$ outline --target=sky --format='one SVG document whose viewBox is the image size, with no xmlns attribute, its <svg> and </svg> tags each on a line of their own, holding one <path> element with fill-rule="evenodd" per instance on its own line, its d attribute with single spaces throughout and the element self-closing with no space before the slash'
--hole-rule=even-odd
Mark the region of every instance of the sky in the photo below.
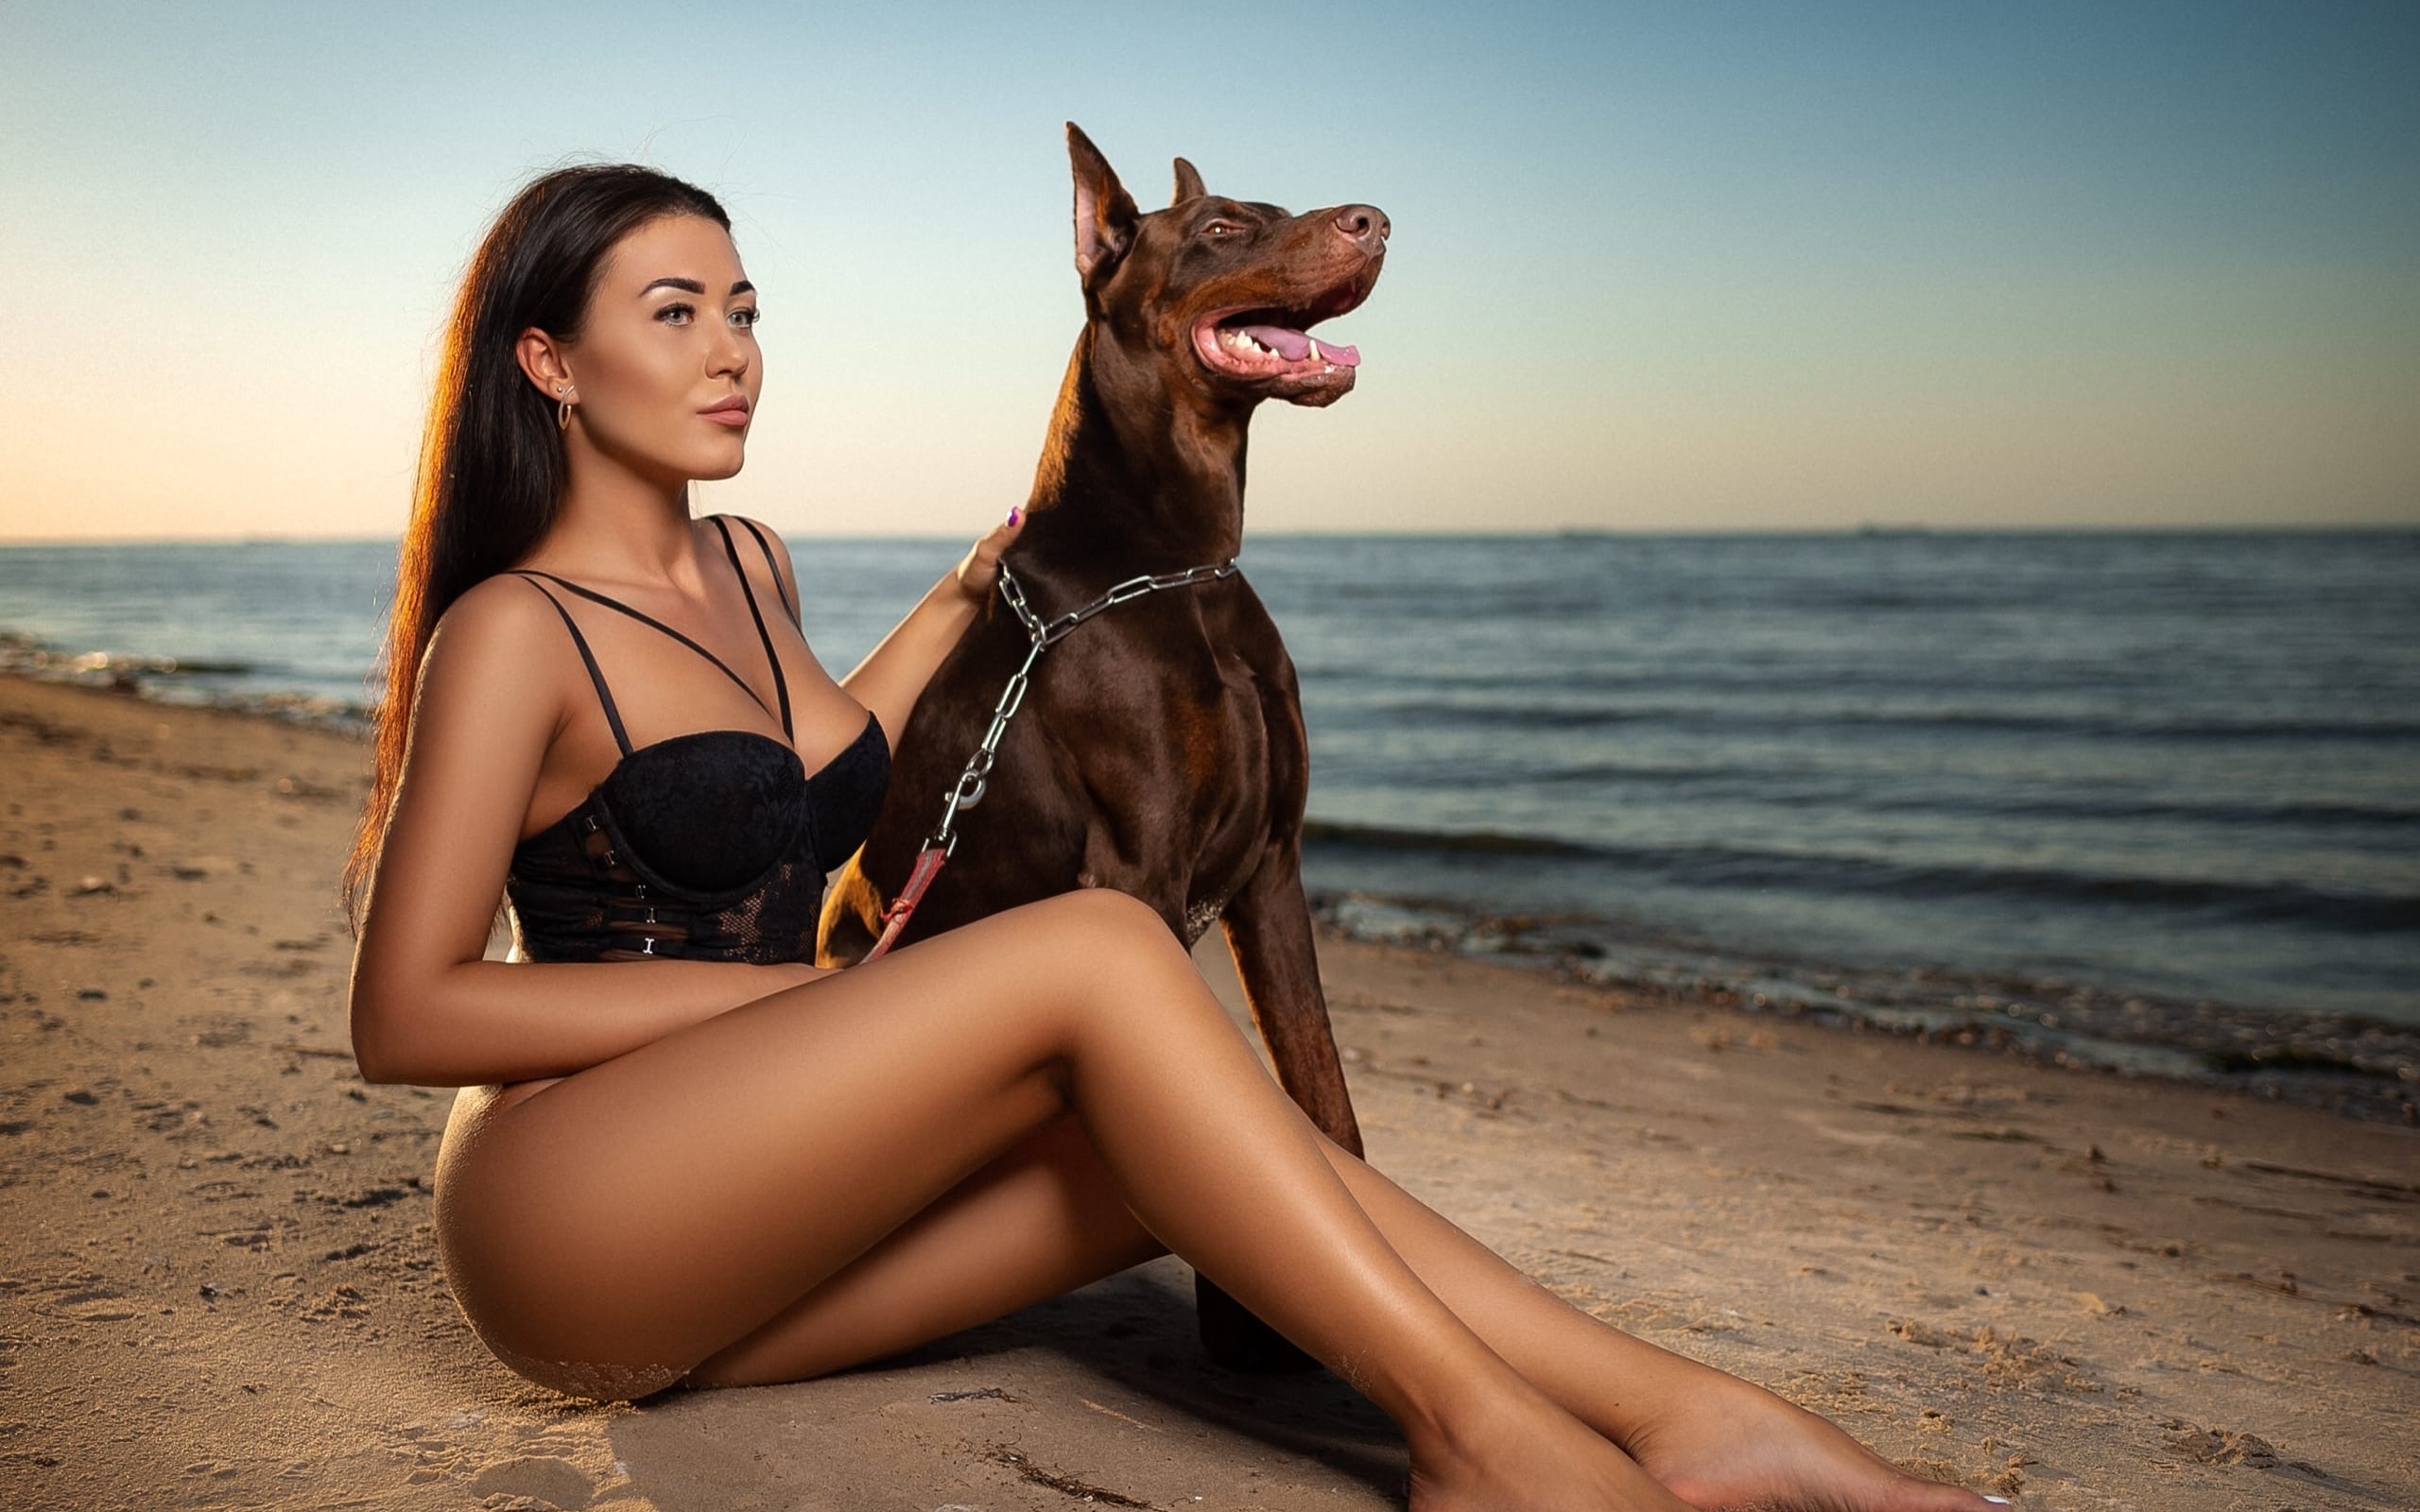
<svg viewBox="0 0 2420 1512">
<path fill-rule="evenodd" d="M 1363 352 L 1357 390 L 1324 411 L 1264 405 L 1253 424 L 1248 529 L 1275 531 L 1713 530 L 2420 525 L 2420 7 L 2402 5 L 1902 4 L 942 6 L 93 3 L 5 0 L 0 39 L 0 541 L 395 536 L 404 522 L 441 318 L 485 224 L 528 177 L 571 161 L 643 161 L 717 195 L 761 302 L 765 387 L 742 472 L 698 489 L 698 507 L 754 514 L 792 535 L 977 535 L 1027 493 L 1053 396 L 1080 325 L 1063 121 L 1080 124 L 1148 209 L 1167 202 L 1173 155 L 1191 158 L 1214 191 L 1303 208 L 1372 201 L 1393 221 L 1387 269 L 1367 305 L 1319 331 Z"/>
</svg>

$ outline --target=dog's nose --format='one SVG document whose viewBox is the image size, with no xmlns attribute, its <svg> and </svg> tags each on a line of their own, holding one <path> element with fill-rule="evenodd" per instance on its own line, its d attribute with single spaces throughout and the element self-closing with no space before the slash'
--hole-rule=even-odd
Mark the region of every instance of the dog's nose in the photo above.
<svg viewBox="0 0 2420 1512">
<path fill-rule="evenodd" d="M 1333 222 L 1339 232 L 1354 242 L 1366 253 L 1374 256 L 1383 254 L 1391 227 L 1388 217 L 1374 206 L 1363 204 L 1342 206 L 1337 213 Z"/>
</svg>

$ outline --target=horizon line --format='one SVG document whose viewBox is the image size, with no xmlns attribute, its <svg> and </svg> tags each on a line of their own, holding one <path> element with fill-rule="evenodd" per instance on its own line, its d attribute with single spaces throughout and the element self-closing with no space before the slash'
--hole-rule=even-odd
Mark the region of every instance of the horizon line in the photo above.
<svg viewBox="0 0 2420 1512">
<path fill-rule="evenodd" d="M 1878 521 L 1830 526 L 1712 525 L 1691 528 L 1568 525 L 1522 528 L 1420 529 L 1302 529 L 1259 531 L 1251 539 L 1274 540 L 1383 538 L 1408 540 L 1764 537 L 1773 538 L 1949 536 L 2390 534 L 2420 534 L 2420 521 L 2287 522 L 2212 524 L 2143 523 L 2126 524 L 1980 524 Z M 197 545 L 394 543 L 401 533 L 356 535 L 249 534 L 211 535 L 0 537 L 0 549 Z M 790 542 L 957 541 L 966 539 L 963 532 L 806 533 L 768 522 Z"/>
</svg>

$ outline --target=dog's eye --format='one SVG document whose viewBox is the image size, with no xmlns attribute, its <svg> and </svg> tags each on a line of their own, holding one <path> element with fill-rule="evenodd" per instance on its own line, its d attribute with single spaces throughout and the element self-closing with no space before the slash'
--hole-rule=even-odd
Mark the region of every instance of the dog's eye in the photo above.
<svg viewBox="0 0 2420 1512">
<path fill-rule="evenodd" d="M 1222 239 L 1245 233 L 1246 228 L 1237 223 L 1225 220 L 1215 220 L 1206 224 L 1201 230 L 1201 234 L 1211 239 Z"/>
</svg>

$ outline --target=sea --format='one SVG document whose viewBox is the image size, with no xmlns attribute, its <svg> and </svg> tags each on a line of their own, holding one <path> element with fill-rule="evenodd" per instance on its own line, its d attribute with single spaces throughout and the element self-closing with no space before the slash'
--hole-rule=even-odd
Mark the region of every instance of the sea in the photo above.
<svg viewBox="0 0 2420 1512">
<path fill-rule="evenodd" d="M 1315 913 L 1345 932 L 1870 1032 L 1900 1033 L 2111 1072 L 2184 1078 L 2408 1123 L 2420 1093 L 2420 531 L 1992 533 L 1879 529 L 1848 534 L 1250 535 L 1242 569 L 1273 613 L 1298 667 L 1313 760 L 1304 866 Z M 392 541 L 0 546 L 0 667 L 359 730 L 395 560 Z M 796 540 L 807 638 L 836 676 L 856 663 L 965 547 L 953 540 Z"/>
</svg>

